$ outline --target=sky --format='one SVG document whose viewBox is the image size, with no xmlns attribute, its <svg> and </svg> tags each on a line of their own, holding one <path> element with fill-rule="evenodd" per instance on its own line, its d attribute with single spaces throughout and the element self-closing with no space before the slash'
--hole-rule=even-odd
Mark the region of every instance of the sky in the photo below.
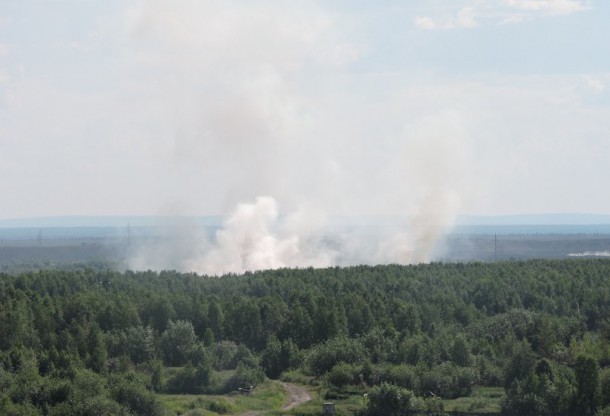
<svg viewBox="0 0 610 416">
<path fill-rule="evenodd" d="M 259 204 L 272 212 L 306 214 L 309 222 L 321 215 L 406 214 L 442 223 L 462 214 L 487 215 L 552 213 L 610 213 L 610 28 L 610 2 L 599 0 L 379 0 L 287 1 L 193 0 L 0 0 L 0 219 L 73 215 L 229 215 Z"/>
</svg>

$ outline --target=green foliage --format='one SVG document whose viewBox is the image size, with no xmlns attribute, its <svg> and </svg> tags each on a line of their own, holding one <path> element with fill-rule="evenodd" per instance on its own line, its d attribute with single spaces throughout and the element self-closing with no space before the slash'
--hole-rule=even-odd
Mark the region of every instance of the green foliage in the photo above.
<svg viewBox="0 0 610 416">
<path fill-rule="evenodd" d="M 370 363 L 366 362 L 361 366 L 361 370 L 360 374 L 364 382 L 369 385 L 377 385 L 385 382 L 409 389 L 414 391 L 418 390 L 420 381 L 418 371 L 414 366 L 404 364 L 400 365 L 384 364 L 373 366 Z"/>
<path fill-rule="evenodd" d="M 312 372 L 316 375 L 322 375 L 329 371 L 332 367 L 341 362 L 358 363 L 364 362 L 368 357 L 367 351 L 360 340 L 348 338 L 344 336 L 340 336 L 329 340 L 313 349 L 307 359 L 308 365 Z"/>
<path fill-rule="evenodd" d="M 271 378 L 277 379 L 284 369 L 282 365 L 281 358 L 282 347 L 280 342 L 275 335 L 272 335 L 267 341 L 266 347 L 262 354 L 262 365 L 266 375 Z"/>
<path fill-rule="evenodd" d="M 251 386 L 255 386 L 264 381 L 265 377 L 263 370 L 259 367 L 249 368 L 243 365 L 239 365 L 234 375 L 225 383 L 224 390 L 225 392 L 238 390 L 240 388 L 247 388 Z"/>
<path fill-rule="evenodd" d="M 359 380 L 358 375 L 358 367 L 342 362 L 340 362 L 333 367 L 328 373 L 327 376 L 328 382 L 335 386 L 340 387 L 346 386 L 346 385 L 358 383 Z"/>
<path fill-rule="evenodd" d="M 176 366 L 183 365 L 190 360 L 191 355 L 197 346 L 198 342 L 192 323 L 188 321 L 170 321 L 168 323 L 167 328 L 163 333 L 160 339 L 160 347 L 163 357 L 165 363 L 170 366 Z"/>
<path fill-rule="evenodd" d="M 151 381 L 151 386 L 153 390 L 158 392 L 161 391 L 163 384 L 163 370 L 162 361 L 156 360 L 151 363 L 152 368 Z"/>
<path fill-rule="evenodd" d="M 117 272 L 102 269 L 44 270 L 16 275 L 0 274 L 0 414 L 14 413 L 85 414 L 98 405 L 101 412 L 132 413 L 138 406 L 128 401 L 120 391 L 131 391 L 146 404 L 150 390 L 219 392 L 265 377 L 277 378 L 284 372 L 295 369 L 345 389 L 359 389 L 389 383 L 424 397 L 452 398 L 469 394 L 474 385 L 506 386 L 505 413 L 592 414 L 610 404 L 610 377 L 604 368 L 610 364 L 610 260 L 581 260 L 448 264 L 368 266 L 299 270 L 283 269 L 213 278 L 174 272 Z M 228 380 L 220 379 L 215 371 L 234 370 Z M 163 365 L 177 366 L 170 373 Z M 129 378 L 135 370 L 143 376 Z"/>
<path fill-rule="evenodd" d="M 505 387 L 509 387 L 516 381 L 523 380 L 529 376 L 535 365 L 535 356 L 531 349 L 530 344 L 526 341 L 522 341 L 516 345 L 513 351 L 508 364 L 505 370 L 505 376 L 504 380 Z"/>
<path fill-rule="evenodd" d="M 217 400 L 212 400 L 207 403 L 207 404 L 206 408 L 211 411 L 223 415 L 221 414 L 226 414 L 231 413 L 235 411 L 235 406 L 233 406 L 229 403 L 225 401 Z"/>
<path fill-rule="evenodd" d="M 415 397 L 411 391 L 388 383 L 383 383 L 374 387 L 369 391 L 366 414 L 370 416 L 404 416 L 414 414 L 418 409 L 418 403 Z"/>
<path fill-rule="evenodd" d="M 299 367 L 303 360 L 303 355 L 296 344 L 289 339 L 280 342 L 275 335 L 272 335 L 268 338 L 266 347 L 262 353 L 262 366 L 267 376 L 273 379 L 277 379 L 283 371 Z"/>
<path fill-rule="evenodd" d="M 213 357 L 214 367 L 216 370 L 231 369 L 235 369 L 238 363 L 237 358 L 238 346 L 234 342 L 230 341 L 219 341 L 215 346 L 213 352 Z"/>
<path fill-rule="evenodd" d="M 575 390 L 568 373 L 564 371 L 557 371 L 548 361 L 543 359 L 537 363 L 534 370 L 526 377 L 522 379 L 515 379 L 507 392 L 506 398 L 503 404 L 503 414 L 510 415 L 544 415 L 569 414 L 571 409 L 577 414 L 583 414 L 579 409 L 574 407 Z"/>
<path fill-rule="evenodd" d="M 575 362 L 576 390 L 575 405 L 583 415 L 593 415 L 595 412 L 600 401 L 600 386 L 599 367 L 597 362 L 591 357 L 579 356 Z"/>
<path fill-rule="evenodd" d="M 472 363 L 472 359 L 470 351 L 470 347 L 466 339 L 463 335 L 460 335 L 455 338 L 452 344 L 450 352 L 451 356 L 451 361 L 455 364 L 462 367 L 469 367 Z"/>
<path fill-rule="evenodd" d="M 595 416 L 610 416 L 610 405 L 599 410 L 595 413 Z"/>
<path fill-rule="evenodd" d="M 169 379 L 165 385 L 164 390 L 171 393 L 186 393 L 197 394 L 209 392 L 211 389 L 212 373 L 212 369 L 209 363 L 200 363 L 196 368 L 190 364 L 180 370 Z"/>
<path fill-rule="evenodd" d="M 476 371 L 471 368 L 463 367 L 458 367 L 450 363 L 444 363 L 427 370 L 421 375 L 419 383 L 419 393 L 424 396 L 431 395 L 449 399 L 469 395 L 477 381 Z"/>
<path fill-rule="evenodd" d="M 145 388 L 142 382 L 131 377 L 126 377 L 120 376 L 111 380 L 110 393 L 111 397 L 118 403 L 129 409 L 133 414 L 145 416 L 143 415 L 157 416 L 162 414 L 162 410 L 153 393 Z"/>
</svg>

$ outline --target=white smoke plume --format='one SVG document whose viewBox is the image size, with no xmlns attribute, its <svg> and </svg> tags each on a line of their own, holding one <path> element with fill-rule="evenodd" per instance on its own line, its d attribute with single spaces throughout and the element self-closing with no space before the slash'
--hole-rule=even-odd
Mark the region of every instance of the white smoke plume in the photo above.
<svg viewBox="0 0 610 416">
<path fill-rule="evenodd" d="M 157 184 L 160 201 L 177 208 L 173 215 L 230 212 L 219 231 L 209 237 L 196 227 L 190 227 L 181 243 L 179 237 L 166 239 L 174 248 L 164 251 L 161 244 L 139 247 L 130 266 L 135 268 L 162 267 L 165 257 L 167 267 L 215 275 L 259 269 L 374 263 L 408 263 L 430 261 L 445 232 L 450 229 L 462 199 L 467 131 L 463 121 L 465 115 L 440 105 L 413 85 L 397 89 L 383 98 L 383 104 L 371 105 L 378 97 L 352 97 L 350 83 L 364 81 L 353 78 L 351 66 L 367 48 L 341 36 L 341 22 L 307 2 L 286 9 L 281 2 L 186 1 L 150 0 L 135 6 L 127 23 L 131 40 L 131 79 L 138 93 L 146 93 L 159 125 L 150 129 L 150 141 L 162 146 L 169 167 Z M 374 220 L 383 216 L 409 218 L 409 223 Z"/>
<path fill-rule="evenodd" d="M 216 233 L 216 243 L 199 258 L 190 265 L 192 269 L 209 274 L 219 274 L 252 270 L 269 269 L 287 267 L 296 267 L 305 265 L 318 267 L 331 265 L 334 261 L 330 250 L 309 250 L 320 243 L 314 240 L 314 236 L 308 235 L 312 228 L 308 226 L 305 232 L 294 229 L 294 218 L 280 219 L 276 201 L 270 197 L 258 197 L 254 203 L 245 203 L 239 204 L 235 211 L 226 221 L 223 228 Z"/>
</svg>

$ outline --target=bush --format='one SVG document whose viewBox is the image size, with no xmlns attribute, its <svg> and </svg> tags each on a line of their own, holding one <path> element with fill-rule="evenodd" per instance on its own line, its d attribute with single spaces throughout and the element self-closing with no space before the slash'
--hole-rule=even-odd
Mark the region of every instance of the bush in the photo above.
<svg viewBox="0 0 610 416">
<path fill-rule="evenodd" d="M 360 363 L 364 362 L 368 358 L 366 349 L 359 340 L 346 338 L 341 336 L 332 339 L 324 343 L 313 349 L 308 358 L 308 363 L 309 367 L 314 374 L 320 376 L 328 372 L 339 362 Z"/>
<path fill-rule="evenodd" d="M 215 346 L 213 350 L 213 363 L 214 369 L 218 371 L 222 370 L 231 369 L 235 369 L 237 366 L 236 356 L 238 351 L 238 345 L 231 341 L 219 341 Z"/>
<path fill-rule="evenodd" d="M 399 365 L 390 367 L 388 377 L 388 381 L 399 386 L 412 390 L 416 390 L 418 385 L 418 378 L 414 368 L 410 366 L 406 365 Z"/>
<path fill-rule="evenodd" d="M 208 392 L 212 376 L 212 370 L 210 366 L 204 363 L 200 363 L 196 368 L 189 364 L 176 373 L 165 385 L 165 391 L 172 393 L 184 393 L 199 394 Z"/>
<path fill-rule="evenodd" d="M 236 410 L 235 406 L 228 402 L 220 400 L 212 400 L 206 404 L 206 408 L 211 411 L 219 414 L 223 414 L 234 413 Z"/>
<path fill-rule="evenodd" d="M 467 367 L 461 368 L 449 363 L 445 363 L 434 367 L 430 370 L 426 372 L 421 376 L 420 385 L 420 394 L 425 395 L 433 394 L 447 399 L 451 399 L 469 395 L 477 380 L 477 375 L 475 370 Z"/>
<path fill-rule="evenodd" d="M 345 363 L 341 362 L 334 366 L 331 370 L 327 375 L 328 382 L 335 386 L 340 387 L 347 385 L 356 383 L 358 380 L 356 373 L 356 368 L 352 365 Z"/>
<path fill-rule="evenodd" d="M 417 409 L 417 400 L 411 391 L 388 383 L 382 383 L 381 385 L 373 387 L 368 394 L 368 401 L 366 414 L 370 416 L 401 416 L 414 414 Z"/>
<path fill-rule="evenodd" d="M 230 377 L 227 381 L 224 386 L 224 393 L 237 390 L 237 389 L 251 386 L 255 386 L 265 380 L 265 376 L 264 371 L 259 367 L 254 368 L 250 368 L 240 365 L 234 375 Z"/>
<path fill-rule="evenodd" d="M 119 403 L 130 409 L 131 412 L 137 415 L 148 416 L 162 415 L 161 407 L 154 394 L 146 389 L 143 384 L 135 380 L 130 380 L 123 378 L 117 379 L 111 389 L 111 395 L 114 400 Z"/>
</svg>

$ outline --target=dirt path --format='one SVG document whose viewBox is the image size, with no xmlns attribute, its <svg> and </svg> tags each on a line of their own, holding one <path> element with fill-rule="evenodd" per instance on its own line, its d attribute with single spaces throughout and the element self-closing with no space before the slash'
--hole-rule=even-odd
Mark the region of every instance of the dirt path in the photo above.
<svg viewBox="0 0 610 416">
<path fill-rule="evenodd" d="M 283 382 L 279 383 L 284 387 L 288 394 L 288 402 L 282 406 L 281 410 L 289 410 L 301 404 L 311 400 L 312 398 L 309 392 L 306 388 L 292 384 Z"/>
<path fill-rule="evenodd" d="M 286 411 L 291 409 L 295 407 L 312 399 L 312 398 L 309 392 L 305 387 L 299 386 L 289 383 L 279 382 L 284 388 L 288 394 L 286 403 L 282 405 L 281 409 Z M 269 411 L 249 411 L 240 415 L 241 416 L 257 416 L 266 414 Z"/>
</svg>

